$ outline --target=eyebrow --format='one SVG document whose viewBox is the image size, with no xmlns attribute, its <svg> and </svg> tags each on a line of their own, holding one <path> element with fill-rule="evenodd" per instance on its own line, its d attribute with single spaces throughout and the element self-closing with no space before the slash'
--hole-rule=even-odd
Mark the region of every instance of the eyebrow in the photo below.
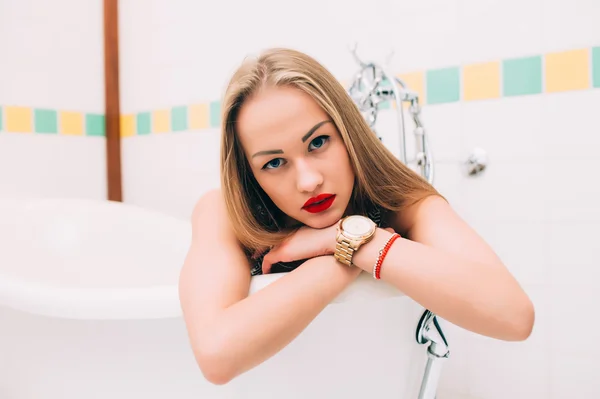
<svg viewBox="0 0 600 399">
<path fill-rule="evenodd" d="M 316 130 L 326 123 L 328 123 L 332 121 L 330 120 L 325 120 L 318 123 L 309 130 L 301 139 L 303 143 L 307 141 L 314 133 Z M 263 155 L 282 154 L 283 154 L 283 150 L 279 149 L 275 149 L 277 150 L 268 150 L 256 152 L 256 153 L 252 155 L 252 158 Z"/>
<path fill-rule="evenodd" d="M 253 158 L 257 156 L 266 155 L 279 154 L 283 154 L 283 150 L 279 149 L 277 150 L 270 150 L 260 151 L 252 155 L 252 159 Z"/>
<path fill-rule="evenodd" d="M 330 122 L 330 120 L 325 120 L 323 121 L 322 121 L 317 124 L 312 128 L 302 137 L 302 141 L 303 143 L 306 142 L 309 137 L 320 127 L 324 124 Z"/>
</svg>

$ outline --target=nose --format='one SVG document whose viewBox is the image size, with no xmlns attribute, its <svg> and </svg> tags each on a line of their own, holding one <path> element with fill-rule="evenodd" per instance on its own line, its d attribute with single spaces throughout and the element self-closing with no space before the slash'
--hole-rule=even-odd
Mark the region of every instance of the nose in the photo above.
<svg viewBox="0 0 600 399">
<path fill-rule="evenodd" d="M 322 186 L 323 180 L 323 174 L 314 167 L 304 160 L 297 162 L 297 189 L 301 192 L 311 193 L 316 191 L 318 187 Z"/>
</svg>

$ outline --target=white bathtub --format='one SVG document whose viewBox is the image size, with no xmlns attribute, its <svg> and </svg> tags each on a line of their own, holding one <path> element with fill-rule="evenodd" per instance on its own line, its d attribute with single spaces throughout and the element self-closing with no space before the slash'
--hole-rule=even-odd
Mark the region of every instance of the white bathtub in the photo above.
<svg viewBox="0 0 600 399">
<path fill-rule="evenodd" d="M 114 202 L 68 199 L 50 200 L 0 200 L 0 399 L 77 399 L 108 398 L 113 399 L 198 398 L 416 398 L 426 362 L 426 349 L 415 342 L 415 329 L 423 308 L 390 286 L 374 281 L 365 273 L 343 293 L 290 345 L 268 361 L 224 386 L 214 386 L 203 379 L 190 350 L 177 296 L 177 280 L 190 240 L 190 223 L 147 210 Z M 252 294 L 282 275 L 255 276 L 252 283 Z"/>
</svg>

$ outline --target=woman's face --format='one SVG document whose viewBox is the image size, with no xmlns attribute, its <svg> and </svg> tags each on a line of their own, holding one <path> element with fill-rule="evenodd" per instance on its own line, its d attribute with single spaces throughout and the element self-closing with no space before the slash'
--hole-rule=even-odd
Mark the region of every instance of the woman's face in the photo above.
<svg viewBox="0 0 600 399">
<path fill-rule="evenodd" d="M 346 148 L 336 127 L 329 117 L 311 97 L 298 89 L 290 87 L 275 87 L 261 90 L 246 100 L 240 111 L 237 123 L 239 138 L 254 175 L 261 187 L 280 210 L 296 221 L 314 228 L 323 228 L 336 223 L 343 215 L 349 203 L 354 183 L 354 175 Z"/>
</svg>

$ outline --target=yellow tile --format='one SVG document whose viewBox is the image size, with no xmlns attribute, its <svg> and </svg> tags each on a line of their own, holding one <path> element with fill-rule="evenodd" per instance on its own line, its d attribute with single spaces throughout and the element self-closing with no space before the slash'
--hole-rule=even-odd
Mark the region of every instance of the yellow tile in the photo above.
<svg viewBox="0 0 600 399">
<path fill-rule="evenodd" d="M 11 132 L 21 132 L 28 133 L 33 131 L 33 114 L 31 108 L 25 107 L 8 106 L 5 108 L 6 124 L 6 131 Z"/>
<path fill-rule="evenodd" d="M 463 67 L 463 97 L 466 101 L 473 100 L 478 100 L 494 98 L 499 98 L 501 93 L 500 74 L 500 62 L 489 62 L 485 63 L 467 65 Z"/>
<path fill-rule="evenodd" d="M 569 51 L 546 54 L 545 59 L 545 74 L 546 92 L 556 92 L 586 89 L 590 87 L 589 58 L 589 49 L 578 49 Z"/>
<path fill-rule="evenodd" d="M 406 84 L 409 90 L 417 93 L 419 98 L 419 104 L 422 105 L 426 103 L 425 90 L 425 76 L 423 72 L 411 72 L 409 73 L 398 74 L 398 78 Z M 403 105 L 405 108 L 411 105 L 409 103 L 404 101 Z M 395 101 L 392 104 L 395 109 Z"/>
<path fill-rule="evenodd" d="M 121 115 L 120 118 L 120 136 L 123 137 L 131 137 L 135 135 L 135 115 Z"/>
<path fill-rule="evenodd" d="M 153 112 L 153 133 L 162 133 L 170 131 L 170 110 L 158 110 Z"/>
<path fill-rule="evenodd" d="M 209 126 L 209 107 L 206 103 L 204 104 L 197 104 L 189 106 L 189 126 L 191 130 L 198 129 L 207 129 Z"/>
<path fill-rule="evenodd" d="M 61 111 L 59 116 L 60 124 L 60 134 L 69 135 L 84 135 L 84 117 L 83 113 L 66 111 Z"/>
</svg>

